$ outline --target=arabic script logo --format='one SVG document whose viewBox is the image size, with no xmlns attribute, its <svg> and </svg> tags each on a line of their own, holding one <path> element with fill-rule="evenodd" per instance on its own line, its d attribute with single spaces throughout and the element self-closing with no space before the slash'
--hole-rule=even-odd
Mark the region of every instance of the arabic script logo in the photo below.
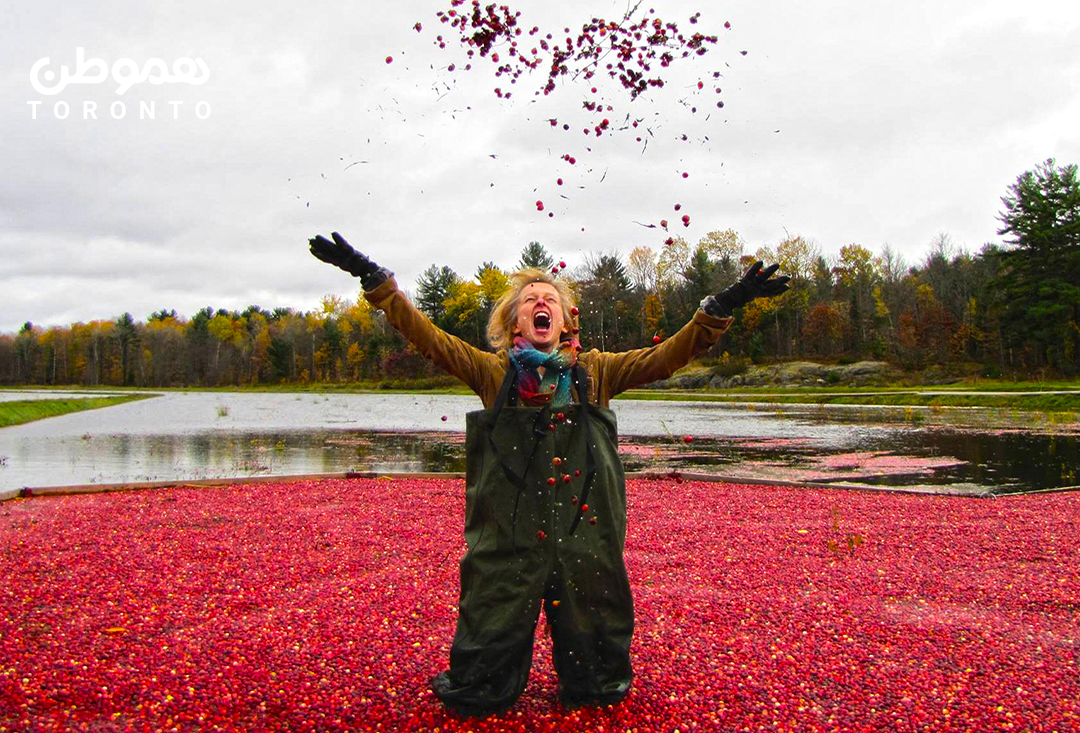
<svg viewBox="0 0 1080 733">
<path fill-rule="evenodd" d="M 118 85 L 116 93 L 123 96 L 133 85 L 145 82 L 156 85 L 178 83 L 202 85 L 209 79 L 210 71 L 203 60 L 182 57 L 173 62 L 171 71 L 163 59 L 151 58 L 141 67 L 131 58 L 122 58 L 112 64 L 111 70 L 104 60 L 97 58 L 86 59 L 84 47 L 77 47 L 74 73 L 65 65 L 60 67 L 59 75 L 51 69 L 46 69 L 50 64 L 50 57 L 39 59 L 32 67 L 30 73 L 31 84 L 40 94 L 48 96 L 58 94 L 71 84 L 92 84 L 104 82 L 111 77 Z M 42 83 L 42 78 L 53 86 Z"/>
</svg>

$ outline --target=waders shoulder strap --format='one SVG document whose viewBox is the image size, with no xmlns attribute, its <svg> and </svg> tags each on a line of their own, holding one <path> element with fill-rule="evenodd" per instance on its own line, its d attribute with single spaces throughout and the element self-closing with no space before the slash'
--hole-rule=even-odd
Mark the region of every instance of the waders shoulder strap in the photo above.
<svg viewBox="0 0 1080 733">
<path fill-rule="evenodd" d="M 572 378 L 577 390 L 580 403 L 580 411 L 584 437 L 586 442 L 586 475 L 581 497 L 578 505 L 578 509 L 569 530 L 570 536 L 574 533 L 583 516 L 582 506 L 586 505 L 590 488 L 593 482 L 596 471 L 595 457 L 594 456 L 589 415 L 590 411 L 590 405 L 588 397 L 588 386 L 585 370 L 576 365 L 572 368 Z"/>
<path fill-rule="evenodd" d="M 527 486 L 526 478 L 540 443 L 547 434 L 546 426 L 550 421 L 550 409 L 546 406 L 538 411 L 533 426 L 533 447 L 525 464 L 523 472 L 519 475 L 499 451 L 494 440 L 494 435 L 499 414 L 508 401 L 517 402 L 516 390 L 517 370 L 510 364 L 492 410 L 491 418 L 487 427 L 487 437 L 490 450 L 495 455 L 506 478 L 517 490 L 515 497 L 511 529 L 513 546 L 516 551 L 516 517 L 521 494 Z"/>
</svg>

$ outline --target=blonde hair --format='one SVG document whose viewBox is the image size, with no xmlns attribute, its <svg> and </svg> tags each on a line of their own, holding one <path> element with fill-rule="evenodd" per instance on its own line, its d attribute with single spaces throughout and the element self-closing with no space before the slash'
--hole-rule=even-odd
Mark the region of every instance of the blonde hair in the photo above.
<svg viewBox="0 0 1080 733">
<path fill-rule="evenodd" d="M 513 339 L 513 328 L 516 322 L 521 293 L 527 285 L 535 283 L 545 283 L 554 287 L 559 294 L 564 323 L 571 329 L 576 325 L 577 318 L 572 315 L 571 311 L 575 303 L 574 295 L 568 280 L 555 278 L 551 273 L 537 268 L 527 268 L 509 275 L 510 286 L 494 305 L 491 312 L 487 328 L 487 337 L 490 345 L 496 349 L 509 349 Z"/>
</svg>

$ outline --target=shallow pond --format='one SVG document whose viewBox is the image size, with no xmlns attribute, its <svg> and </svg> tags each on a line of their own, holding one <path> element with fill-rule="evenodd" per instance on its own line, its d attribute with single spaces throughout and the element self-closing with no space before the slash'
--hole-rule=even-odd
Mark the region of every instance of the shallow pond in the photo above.
<svg viewBox="0 0 1080 733">
<path fill-rule="evenodd" d="M 0 429 L 0 489 L 77 484 L 348 471 L 464 471 L 464 413 L 482 407 L 474 396 L 390 394 L 236 393 L 169 392 L 154 398 Z M 1080 445 L 1075 424 L 1057 424 L 1035 415 L 1016 411 L 747 405 L 726 403 L 618 400 L 612 403 L 620 427 L 620 450 L 627 470 L 712 473 L 736 477 L 904 486 L 961 493 L 1001 493 L 1077 485 Z M 48 391 L 49 397 L 75 394 Z"/>
</svg>

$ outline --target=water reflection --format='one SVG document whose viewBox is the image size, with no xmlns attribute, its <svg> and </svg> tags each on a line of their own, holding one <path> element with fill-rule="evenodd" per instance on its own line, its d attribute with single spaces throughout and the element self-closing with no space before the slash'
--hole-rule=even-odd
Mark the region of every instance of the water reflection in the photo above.
<svg viewBox="0 0 1080 733">
<path fill-rule="evenodd" d="M 475 397 L 434 395 L 351 395 L 179 392 L 152 399 L 0 429 L 0 488 L 351 471 L 464 471 L 464 413 L 482 406 Z M 738 477 L 952 488 L 978 493 L 1039 489 L 1076 485 L 1080 454 L 1079 431 L 1067 427 L 1054 431 L 1023 429 L 1024 418 L 995 411 L 942 411 L 914 421 L 910 410 L 873 408 L 759 407 L 705 403 L 618 401 L 613 404 L 620 426 L 620 451 L 627 471 L 708 472 Z"/>
</svg>

